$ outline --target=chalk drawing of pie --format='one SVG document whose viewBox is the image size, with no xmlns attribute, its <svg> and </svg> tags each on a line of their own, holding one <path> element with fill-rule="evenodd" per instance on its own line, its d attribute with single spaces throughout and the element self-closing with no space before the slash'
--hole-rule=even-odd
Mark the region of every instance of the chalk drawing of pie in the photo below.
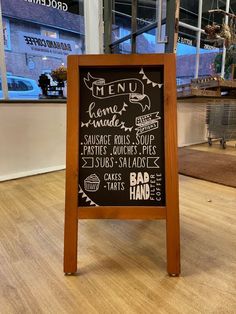
<svg viewBox="0 0 236 314">
<path fill-rule="evenodd" d="M 88 192 L 95 192 L 99 190 L 100 180 L 96 174 L 91 174 L 91 175 L 87 177 L 84 181 L 84 189 Z"/>
</svg>

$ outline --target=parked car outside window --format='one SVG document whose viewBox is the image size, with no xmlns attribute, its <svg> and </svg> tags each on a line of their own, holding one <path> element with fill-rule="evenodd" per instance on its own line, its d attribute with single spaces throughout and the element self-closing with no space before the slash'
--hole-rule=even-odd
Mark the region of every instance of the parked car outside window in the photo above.
<svg viewBox="0 0 236 314">
<path fill-rule="evenodd" d="M 41 90 L 38 86 L 37 82 L 34 80 L 22 77 L 14 76 L 7 76 L 8 89 L 9 93 L 9 98 L 12 99 L 39 99 L 39 95 L 41 94 Z M 3 98 L 2 85 L 0 79 L 0 98 Z"/>
</svg>

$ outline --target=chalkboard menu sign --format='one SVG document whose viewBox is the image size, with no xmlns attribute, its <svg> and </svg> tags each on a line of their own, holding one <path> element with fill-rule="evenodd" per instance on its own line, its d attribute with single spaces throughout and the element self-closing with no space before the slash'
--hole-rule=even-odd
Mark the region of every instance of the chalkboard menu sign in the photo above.
<svg viewBox="0 0 236 314">
<path fill-rule="evenodd" d="M 74 273 L 77 269 L 77 251 L 78 219 L 165 219 L 167 235 L 167 270 L 170 275 L 178 275 L 180 272 L 178 191 L 176 119 L 175 55 L 153 55 L 106 55 L 68 56 L 68 94 L 67 117 L 67 157 L 66 180 L 65 235 L 64 260 L 64 273 Z"/>
<path fill-rule="evenodd" d="M 134 206 L 165 206 L 164 139 L 163 84 L 163 67 L 140 67 L 126 68 L 120 67 L 109 70 L 102 68 L 83 68 L 80 72 L 80 93 L 79 152 L 79 206 Z"/>
</svg>

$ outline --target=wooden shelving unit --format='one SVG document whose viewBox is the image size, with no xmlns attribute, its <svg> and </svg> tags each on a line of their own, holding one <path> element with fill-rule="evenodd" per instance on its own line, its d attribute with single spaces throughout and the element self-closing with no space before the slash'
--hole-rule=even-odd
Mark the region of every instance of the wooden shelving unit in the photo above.
<svg viewBox="0 0 236 314">
<path fill-rule="evenodd" d="M 204 77 L 206 78 L 193 79 L 190 84 L 179 85 L 177 88 L 177 92 L 178 98 L 195 97 L 221 97 L 226 94 L 229 95 L 235 95 L 236 93 L 236 80 L 225 80 L 219 77 Z"/>
</svg>

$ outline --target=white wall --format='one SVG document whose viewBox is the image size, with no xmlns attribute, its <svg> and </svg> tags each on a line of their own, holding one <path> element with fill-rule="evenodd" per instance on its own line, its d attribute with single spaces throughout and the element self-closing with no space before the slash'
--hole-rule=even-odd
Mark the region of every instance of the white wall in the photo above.
<svg viewBox="0 0 236 314">
<path fill-rule="evenodd" d="M 24 103 L 10 103 L 6 104 L 0 103 L 0 181 L 46 172 L 57 170 L 65 168 L 65 154 L 66 132 L 66 103 Z"/>
<path fill-rule="evenodd" d="M 178 145 L 179 147 L 202 143 L 206 141 L 207 129 L 205 122 L 206 122 L 206 104 L 202 103 L 194 103 L 189 100 L 188 102 L 179 100 L 177 105 L 178 125 Z"/>
<path fill-rule="evenodd" d="M 57 170 L 65 168 L 66 132 L 66 103 L 14 103 L 10 103 L 6 104 L 0 103 L 0 181 Z M 205 104 L 185 102 L 178 102 L 178 146 L 186 146 L 192 144 L 204 142 L 206 133 L 205 118 Z"/>
</svg>

